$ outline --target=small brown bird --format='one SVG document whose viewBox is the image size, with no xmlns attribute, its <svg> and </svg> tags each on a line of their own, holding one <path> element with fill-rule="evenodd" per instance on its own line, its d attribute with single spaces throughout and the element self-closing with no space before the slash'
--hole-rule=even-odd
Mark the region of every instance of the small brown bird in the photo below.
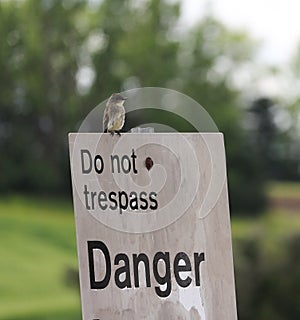
<svg viewBox="0 0 300 320">
<path fill-rule="evenodd" d="M 113 136 L 115 132 L 116 133 L 121 136 L 120 131 L 124 125 L 125 119 L 125 112 L 124 103 L 127 98 L 123 97 L 121 94 L 117 93 L 113 93 L 109 99 L 107 103 L 104 111 L 103 122 L 103 131 L 106 132 L 110 132 Z"/>
</svg>

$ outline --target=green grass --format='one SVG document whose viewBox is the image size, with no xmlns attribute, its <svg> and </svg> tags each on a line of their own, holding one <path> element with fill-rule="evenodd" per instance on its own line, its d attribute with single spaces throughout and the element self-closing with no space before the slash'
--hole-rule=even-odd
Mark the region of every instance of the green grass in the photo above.
<svg viewBox="0 0 300 320">
<path fill-rule="evenodd" d="M 282 210 L 274 210 L 270 211 L 266 211 L 263 215 L 253 218 L 244 218 L 235 217 L 231 219 L 232 234 L 236 238 L 249 236 L 249 235 L 262 232 L 266 234 L 266 237 L 279 237 L 288 234 L 300 232 L 300 215 L 295 214 L 291 214 Z"/>
<path fill-rule="evenodd" d="M 0 319 L 76 319 L 80 319 L 80 303 L 78 290 L 68 287 L 65 279 L 68 268 L 77 268 L 76 244 L 74 218 L 71 205 L 65 202 L 50 201 L 33 199 L 21 197 L 7 197 L 0 200 L 0 310 Z"/>
<path fill-rule="evenodd" d="M 259 240 L 260 245 L 266 252 L 273 253 L 276 255 L 280 253 L 279 250 L 285 250 L 281 242 L 293 235 L 300 234 L 300 215 L 287 213 L 283 210 L 272 211 L 274 210 L 265 212 L 262 216 L 254 218 L 239 218 L 235 217 L 231 219 L 232 239 L 233 243 L 238 242 L 243 239 L 251 239 L 255 238 Z"/>
<path fill-rule="evenodd" d="M 300 198 L 300 183 L 294 182 L 270 182 L 267 188 L 267 195 L 273 198 Z"/>
</svg>

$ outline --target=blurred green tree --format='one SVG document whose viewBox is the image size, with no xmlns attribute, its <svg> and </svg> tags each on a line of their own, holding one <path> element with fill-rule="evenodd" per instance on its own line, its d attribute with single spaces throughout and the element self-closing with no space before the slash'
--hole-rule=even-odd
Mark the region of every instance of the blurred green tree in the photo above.
<svg viewBox="0 0 300 320">
<path fill-rule="evenodd" d="M 293 112 L 288 113 L 288 107 L 274 101 L 267 97 L 260 97 L 253 102 L 249 110 L 252 116 L 252 126 L 250 130 L 252 145 L 256 153 L 256 158 L 260 159 L 265 179 L 270 180 L 287 180 L 291 181 L 300 179 L 300 174 L 298 169 L 299 165 L 299 160 L 300 150 L 296 142 L 299 132 L 297 132 L 297 125 L 292 123 L 296 121 L 292 118 Z"/>
<path fill-rule="evenodd" d="M 287 107 L 285 111 L 288 119 L 289 125 L 288 129 L 283 135 L 282 139 L 284 143 L 285 148 L 281 154 L 281 163 L 285 169 L 285 173 L 281 179 L 291 180 L 295 180 L 300 181 L 300 146 L 299 142 L 300 136 L 300 96 L 299 92 L 300 84 L 300 40 L 298 40 L 298 45 L 296 49 L 295 53 L 291 60 L 288 73 L 289 77 L 291 93 L 288 97 L 283 96 L 283 104 Z M 287 159 L 287 163 L 283 162 Z"/>
<path fill-rule="evenodd" d="M 79 51 L 84 35 L 74 28 L 77 19 L 84 6 L 84 1 L 63 2 L 59 1 L 39 1 L 29 0 L 20 2 L 10 1 L 6 2 L 0 1 L 1 45 L 0 65 L 3 71 L 0 76 L 1 88 L 0 102 L 1 110 L 0 125 L 3 129 L 0 138 L 1 158 L 1 189 L 7 191 L 11 189 L 21 191 L 45 190 L 58 193 L 65 189 L 68 184 L 65 173 L 67 169 L 66 146 L 67 133 L 77 120 L 80 101 L 77 94 L 76 83 L 77 62 Z"/>
<path fill-rule="evenodd" d="M 104 0 L 99 6 L 98 10 L 94 12 L 94 17 L 91 24 L 92 32 L 90 34 L 101 42 L 98 50 L 93 50 L 90 53 L 90 61 L 95 73 L 95 79 L 88 97 L 93 100 L 95 105 L 109 96 L 111 92 L 139 87 L 152 86 L 166 86 L 167 82 L 177 76 L 177 61 L 178 41 L 170 39 L 170 35 L 179 16 L 179 6 L 176 4 L 170 4 L 161 0 L 157 0 L 145 1 L 142 6 L 135 1 Z"/>
<path fill-rule="evenodd" d="M 237 302 L 239 319 L 248 320 L 254 319 L 263 320 L 277 320 L 286 319 L 295 320 L 300 318 L 300 302 L 299 288 L 298 284 L 300 279 L 299 258 L 298 252 L 300 247 L 300 240 L 299 233 L 287 229 L 287 234 L 282 230 L 281 236 L 274 236 L 274 230 L 272 236 L 271 245 L 267 245 L 268 241 L 268 236 L 266 232 L 258 228 L 252 233 L 243 236 L 233 240 L 237 296 Z"/>
<path fill-rule="evenodd" d="M 234 213 L 257 213 L 265 204 L 264 190 L 265 186 L 265 178 L 260 158 L 255 156 L 255 147 L 251 143 L 251 138 L 242 125 L 244 118 L 244 111 L 241 101 L 239 92 L 232 87 L 233 78 L 243 65 L 247 63 L 254 53 L 254 42 L 243 32 L 232 31 L 211 16 L 206 16 L 183 42 L 182 49 L 179 62 L 181 66 L 180 89 L 201 103 L 205 107 L 216 123 L 220 131 L 225 134 L 225 139 L 227 159 L 229 191 L 231 207 Z"/>
<path fill-rule="evenodd" d="M 214 119 L 220 130 L 224 132 L 227 150 L 229 180 L 232 208 L 236 211 L 256 211 L 263 203 L 263 182 L 258 159 L 249 156 L 252 152 L 247 133 L 242 127 L 243 111 L 240 105 L 239 94 L 231 84 L 231 78 L 236 70 L 252 56 L 253 46 L 246 34 L 229 30 L 211 16 L 207 16 L 192 30 L 178 33 L 179 5 L 162 0 L 149 0 L 142 3 L 131 0 L 75 1 L 41 1 L 27 0 L 20 2 L 1 2 L 1 32 L 5 40 L 1 44 L 1 64 L 3 72 L 0 79 L 4 89 L 0 97 L 1 114 L 0 121 L 0 147 L 3 157 L 1 162 L 2 190 L 43 191 L 60 193 L 69 186 L 67 147 L 67 132 L 75 129 L 88 111 L 84 106 L 92 108 L 114 92 L 141 86 L 158 86 L 176 89 L 190 96 L 203 105 Z M 154 121 L 169 123 L 170 115 L 148 110 L 147 117 Z M 176 130 L 192 131 L 182 119 L 176 119 Z"/>
</svg>

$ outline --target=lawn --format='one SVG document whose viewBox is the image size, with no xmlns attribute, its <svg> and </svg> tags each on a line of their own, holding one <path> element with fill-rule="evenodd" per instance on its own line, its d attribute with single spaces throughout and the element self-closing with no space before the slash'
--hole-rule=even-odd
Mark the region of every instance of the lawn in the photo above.
<svg viewBox="0 0 300 320">
<path fill-rule="evenodd" d="M 270 182 L 268 185 L 267 189 L 267 193 L 269 197 L 276 198 L 295 198 L 299 199 L 300 197 L 300 183 L 296 182 Z"/>
<path fill-rule="evenodd" d="M 30 319 L 34 320 L 43 319 L 80 319 L 80 301 L 78 288 L 69 286 L 66 281 L 68 269 L 77 268 L 75 228 L 72 206 L 65 202 L 51 201 L 43 199 L 36 199 L 21 197 L 7 197 L 0 200 L 0 291 L 0 319 L 23 319 Z"/>
</svg>

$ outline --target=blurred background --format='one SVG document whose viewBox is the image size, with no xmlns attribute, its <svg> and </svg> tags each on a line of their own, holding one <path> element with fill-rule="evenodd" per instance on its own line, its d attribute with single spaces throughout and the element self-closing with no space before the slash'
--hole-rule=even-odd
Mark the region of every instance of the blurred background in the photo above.
<svg viewBox="0 0 300 320">
<path fill-rule="evenodd" d="M 225 136 L 231 211 L 235 270 L 239 319 L 287 320 L 300 319 L 300 76 L 300 27 L 298 22 L 299 4 L 293 0 L 267 1 L 208 0 L 204 1 L 139 0 L 0 0 L 0 275 L 0 319 L 81 319 L 78 281 L 75 230 L 72 205 L 67 137 L 68 132 L 77 131 L 83 119 L 98 103 L 108 98 L 112 93 L 138 87 L 153 86 L 174 89 L 191 97 L 205 107 Z M 180 131 L 190 131 L 186 124 L 177 119 L 176 128 Z M 156 115 L 153 110 L 148 116 L 155 120 Z"/>
</svg>

